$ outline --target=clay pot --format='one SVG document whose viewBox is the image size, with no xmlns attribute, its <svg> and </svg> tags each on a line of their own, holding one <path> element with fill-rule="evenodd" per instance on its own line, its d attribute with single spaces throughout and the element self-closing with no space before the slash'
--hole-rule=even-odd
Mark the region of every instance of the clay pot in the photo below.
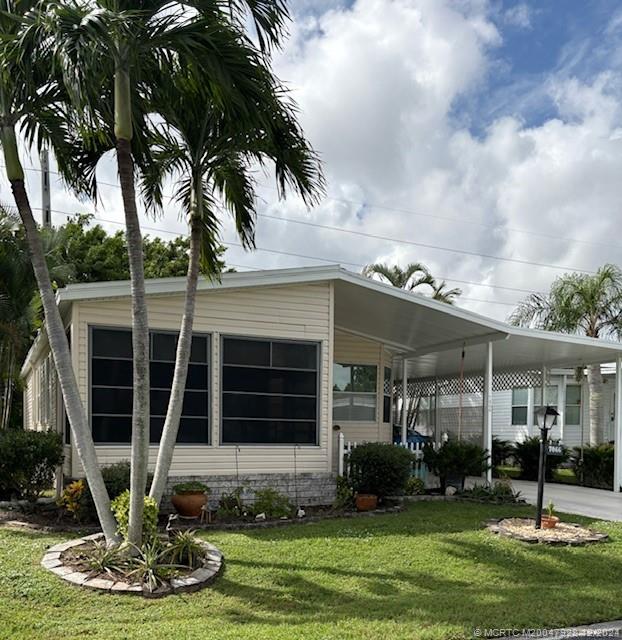
<svg viewBox="0 0 622 640">
<path fill-rule="evenodd" d="M 356 507 L 358 511 L 368 511 L 376 509 L 378 499 L 376 495 L 372 494 L 361 494 L 357 493 L 355 500 Z"/>
<path fill-rule="evenodd" d="M 183 517 L 194 518 L 200 517 L 202 508 L 207 502 L 207 495 L 203 492 L 190 492 L 186 493 L 181 493 L 172 495 L 171 500 L 178 514 Z"/>
<path fill-rule="evenodd" d="M 542 515 L 541 520 L 542 527 L 546 529 L 552 529 L 556 527 L 560 520 L 559 517 L 555 516 Z"/>
</svg>

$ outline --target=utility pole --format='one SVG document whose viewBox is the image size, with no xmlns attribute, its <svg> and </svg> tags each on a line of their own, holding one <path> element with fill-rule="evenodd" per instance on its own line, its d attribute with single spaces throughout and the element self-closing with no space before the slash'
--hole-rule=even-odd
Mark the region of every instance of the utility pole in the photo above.
<svg viewBox="0 0 622 640">
<path fill-rule="evenodd" d="M 43 148 L 40 154 L 41 172 L 41 190 L 42 226 L 47 228 L 51 227 L 51 199 L 50 186 L 49 163 L 49 153 L 47 148 Z"/>
</svg>

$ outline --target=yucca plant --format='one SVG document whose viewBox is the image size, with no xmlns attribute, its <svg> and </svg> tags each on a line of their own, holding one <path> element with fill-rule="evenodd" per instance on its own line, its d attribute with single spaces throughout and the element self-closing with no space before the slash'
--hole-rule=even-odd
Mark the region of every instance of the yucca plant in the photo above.
<svg viewBox="0 0 622 640">
<path fill-rule="evenodd" d="M 167 581 L 167 580 L 176 569 L 184 568 L 184 566 L 168 562 L 169 558 L 169 548 L 163 547 L 160 541 L 156 539 L 140 547 L 133 545 L 128 545 L 133 549 L 134 555 L 128 560 L 131 569 L 127 574 L 128 578 L 140 583 L 152 592 Z"/>
<path fill-rule="evenodd" d="M 118 546 L 112 546 L 108 545 L 103 541 L 97 541 L 94 545 L 93 549 L 85 553 L 85 564 L 92 574 L 100 574 L 105 573 L 112 577 L 116 574 L 124 574 L 127 569 L 127 558 L 122 548 Z"/>
<path fill-rule="evenodd" d="M 195 530 L 187 530 L 185 531 L 179 531 L 175 533 L 171 542 L 167 547 L 170 560 L 173 564 L 187 566 L 191 568 L 198 568 L 202 563 L 206 554 L 206 550 L 197 537 Z"/>
</svg>

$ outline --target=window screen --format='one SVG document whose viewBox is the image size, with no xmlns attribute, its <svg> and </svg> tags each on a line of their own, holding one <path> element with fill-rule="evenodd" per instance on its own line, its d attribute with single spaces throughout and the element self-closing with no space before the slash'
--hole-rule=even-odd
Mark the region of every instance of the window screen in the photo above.
<svg viewBox="0 0 622 640">
<path fill-rule="evenodd" d="M 512 391 L 512 425 L 517 426 L 522 426 L 527 425 L 528 409 L 528 388 L 514 388 Z"/>
<path fill-rule="evenodd" d="M 106 329 L 93 327 L 91 331 L 91 421 L 94 440 L 100 443 L 129 443 L 131 439 L 131 421 L 133 394 L 133 376 L 131 331 L 126 329 Z M 195 334 L 192 340 L 191 355 L 177 442 L 182 443 L 209 443 L 209 336 Z M 150 337 L 150 414 L 150 442 L 159 443 L 164 423 L 173 377 L 178 334 L 165 332 L 151 332 Z"/>
<path fill-rule="evenodd" d="M 333 370 L 333 421 L 376 421 L 377 399 L 377 365 L 356 365 L 335 363 Z"/>
<path fill-rule="evenodd" d="M 233 444 L 315 444 L 317 440 L 319 349 L 317 343 L 223 337 L 222 390 L 222 442 Z"/>
</svg>

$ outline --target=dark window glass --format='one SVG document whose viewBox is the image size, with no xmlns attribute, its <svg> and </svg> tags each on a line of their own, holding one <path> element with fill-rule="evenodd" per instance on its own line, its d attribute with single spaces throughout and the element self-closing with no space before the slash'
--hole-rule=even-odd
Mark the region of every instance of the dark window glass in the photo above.
<svg viewBox="0 0 622 640">
<path fill-rule="evenodd" d="M 223 359 L 223 364 L 232 364 L 264 366 L 270 366 L 270 342 L 253 340 L 227 338 L 224 340 Z"/>
<path fill-rule="evenodd" d="M 125 416 L 121 417 L 115 416 L 92 416 L 92 431 L 95 442 L 122 443 L 129 443 L 131 439 L 131 416 Z"/>
<path fill-rule="evenodd" d="M 391 396 L 385 395 L 383 398 L 383 423 L 390 423 L 391 419 Z"/>
<path fill-rule="evenodd" d="M 190 358 L 191 362 L 202 363 L 208 363 L 208 350 L 207 345 L 208 339 L 204 336 L 193 336 L 191 346 L 191 354 Z"/>
<path fill-rule="evenodd" d="M 527 425 L 527 407 L 512 407 L 512 424 L 517 426 L 522 425 Z"/>
<path fill-rule="evenodd" d="M 150 384 L 152 388 L 170 388 L 172 384 L 174 369 L 174 363 L 150 362 Z"/>
<path fill-rule="evenodd" d="M 131 360 L 114 360 L 93 358 L 91 369 L 92 385 L 100 385 L 133 388 L 133 372 Z"/>
<path fill-rule="evenodd" d="M 91 410 L 93 414 L 132 414 L 132 398 L 133 394 L 131 389 L 104 388 L 100 387 L 93 387 L 91 397 Z"/>
<path fill-rule="evenodd" d="M 187 416 L 197 416 L 206 417 L 208 409 L 208 396 L 207 392 L 201 392 L 186 390 L 183 403 L 182 411 L 182 415 Z M 152 416 L 165 416 L 167 411 L 170 394 L 169 390 L 152 390 L 150 395 L 151 413 Z"/>
<path fill-rule="evenodd" d="M 316 422 L 266 421 L 223 419 L 223 443 L 276 444 L 314 444 L 316 440 Z"/>
<path fill-rule="evenodd" d="M 64 435 L 65 437 L 65 444 L 69 445 L 71 442 L 71 430 L 69 421 L 67 416 L 65 415 Z"/>
<path fill-rule="evenodd" d="M 256 369 L 225 366 L 223 370 L 223 389 L 227 391 L 241 391 L 261 393 L 273 393 L 287 395 L 316 395 L 316 372 Z"/>
<path fill-rule="evenodd" d="M 131 336 L 131 332 L 123 330 L 101 329 L 97 329 L 92 331 L 92 346 L 93 356 L 97 356 L 113 358 L 132 358 L 133 354 Z"/>
<path fill-rule="evenodd" d="M 188 444 L 205 443 L 209 443 L 209 424 L 207 418 L 191 418 L 181 417 L 177 438 L 177 443 Z M 152 443 L 159 443 L 161 438 L 164 424 L 164 418 L 160 417 L 152 417 L 150 421 L 150 439 Z"/>
<path fill-rule="evenodd" d="M 168 333 L 153 333 L 151 337 L 152 343 L 152 354 L 151 356 L 153 360 L 163 360 L 171 362 L 174 362 L 176 358 L 177 336 L 176 334 Z"/>
<path fill-rule="evenodd" d="M 285 342 L 272 342 L 272 367 L 289 368 L 310 369 L 317 370 L 317 349 L 316 345 Z"/>
<path fill-rule="evenodd" d="M 270 396 L 247 394 L 224 393 L 223 398 L 223 405 L 222 410 L 224 418 L 235 417 L 267 418 L 280 419 L 297 419 L 316 420 L 316 398 L 284 396 Z"/>
</svg>

